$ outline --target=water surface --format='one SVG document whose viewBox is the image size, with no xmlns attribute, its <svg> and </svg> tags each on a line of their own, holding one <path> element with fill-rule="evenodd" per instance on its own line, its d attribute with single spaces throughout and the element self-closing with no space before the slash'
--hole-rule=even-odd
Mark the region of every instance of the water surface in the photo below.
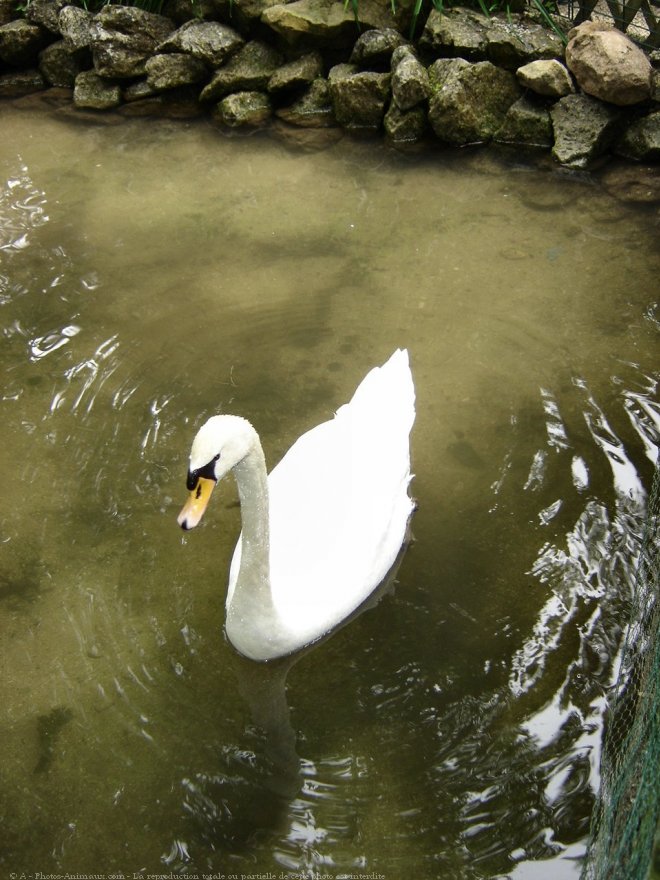
<svg viewBox="0 0 660 880">
<path fill-rule="evenodd" d="M 2 551 L 0 581 L 1 868 L 5 872 L 290 874 L 398 878 L 557 880 L 578 876 L 598 774 L 603 707 L 614 676 L 658 440 L 658 255 L 653 213 L 618 201 L 597 179 L 472 153 L 401 156 L 373 143 L 340 142 L 324 152 L 301 152 L 269 138 L 223 139 L 208 125 L 140 121 L 95 125 L 2 106 L 0 221 Z M 397 345 L 411 350 L 419 413 L 413 435 L 415 536 L 389 591 L 374 608 L 302 657 L 265 667 L 240 660 L 223 637 L 225 576 L 241 522 L 233 484 L 219 489 L 202 528 L 184 537 L 176 525 L 192 435 L 206 417 L 220 411 L 243 414 L 257 426 L 271 465 L 303 431 L 332 415 L 370 367 L 385 360 Z"/>
</svg>

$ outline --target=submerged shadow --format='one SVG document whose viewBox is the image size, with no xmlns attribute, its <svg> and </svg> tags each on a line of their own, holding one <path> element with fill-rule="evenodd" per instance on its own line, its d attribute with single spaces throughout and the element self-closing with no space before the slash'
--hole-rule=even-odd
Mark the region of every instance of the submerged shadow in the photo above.
<svg viewBox="0 0 660 880">
<path fill-rule="evenodd" d="M 196 821 L 198 832 L 212 849 L 221 851 L 230 847 L 234 853 L 250 845 L 255 836 L 284 827 L 290 814 L 290 805 L 301 795 L 304 783 L 303 762 L 297 751 L 297 735 L 292 723 L 286 688 L 287 678 L 292 668 L 311 652 L 318 650 L 340 630 L 377 605 L 386 594 L 393 591 L 399 567 L 410 541 L 408 537 L 389 574 L 377 589 L 342 623 L 319 640 L 289 656 L 264 663 L 252 661 L 234 652 L 231 656 L 232 671 L 236 680 L 237 688 L 249 711 L 251 723 L 245 730 L 245 738 L 248 748 L 226 746 L 221 749 L 219 770 L 212 774 L 201 774 L 188 784 L 184 802 L 187 811 Z"/>
</svg>

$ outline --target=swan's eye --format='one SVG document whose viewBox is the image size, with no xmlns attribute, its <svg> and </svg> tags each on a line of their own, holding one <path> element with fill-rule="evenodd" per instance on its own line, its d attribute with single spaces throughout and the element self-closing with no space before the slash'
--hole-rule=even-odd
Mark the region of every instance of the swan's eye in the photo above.
<svg viewBox="0 0 660 880">
<path fill-rule="evenodd" d="M 221 457 L 219 452 L 212 460 L 202 467 L 188 472 L 186 484 L 189 491 L 193 491 L 197 486 L 199 491 L 198 482 L 200 477 L 216 480 L 215 473 L 215 463 Z"/>
</svg>

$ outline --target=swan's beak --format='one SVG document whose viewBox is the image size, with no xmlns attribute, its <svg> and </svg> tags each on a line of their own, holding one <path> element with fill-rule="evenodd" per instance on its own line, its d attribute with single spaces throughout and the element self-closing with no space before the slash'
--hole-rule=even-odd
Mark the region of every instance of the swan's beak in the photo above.
<svg viewBox="0 0 660 880">
<path fill-rule="evenodd" d="M 204 513 L 207 506 L 213 490 L 216 484 L 216 480 L 199 476 L 195 487 L 191 490 L 187 500 L 182 509 L 178 517 L 178 524 L 185 530 L 191 529 L 198 525 Z"/>
</svg>

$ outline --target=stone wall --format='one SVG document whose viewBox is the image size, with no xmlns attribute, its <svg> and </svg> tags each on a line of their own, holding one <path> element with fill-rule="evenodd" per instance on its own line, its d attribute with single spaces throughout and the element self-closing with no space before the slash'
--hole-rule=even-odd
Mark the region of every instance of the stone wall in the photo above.
<svg viewBox="0 0 660 880">
<path fill-rule="evenodd" d="M 411 4 L 398 2 L 394 14 L 387 0 L 360 0 L 360 30 L 341 0 L 197 0 L 170 0 L 162 16 L 113 4 L 94 14 L 65 0 L 32 0 L 24 14 L 18 11 L 16 0 L 0 0 L 0 99 L 8 100 L 36 92 L 47 92 L 83 112 L 182 117 L 206 114 L 224 129 L 260 128 L 275 119 L 293 128 L 382 130 L 393 143 L 409 143 L 432 137 L 453 146 L 493 141 L 547 149 L 560 164 L 583 169 L 608 152 L 647 162 L 660 159 L 660 82 L 658 53 L 647 55 L 623 34 L 607 25 L 587 22 L 570 32 L 567 47 L 553 30 L 523 13 L 494 18 L 457 7 L 442 14 L 432 9 L 414 44 L 404 37 Z"/>
</svg>

